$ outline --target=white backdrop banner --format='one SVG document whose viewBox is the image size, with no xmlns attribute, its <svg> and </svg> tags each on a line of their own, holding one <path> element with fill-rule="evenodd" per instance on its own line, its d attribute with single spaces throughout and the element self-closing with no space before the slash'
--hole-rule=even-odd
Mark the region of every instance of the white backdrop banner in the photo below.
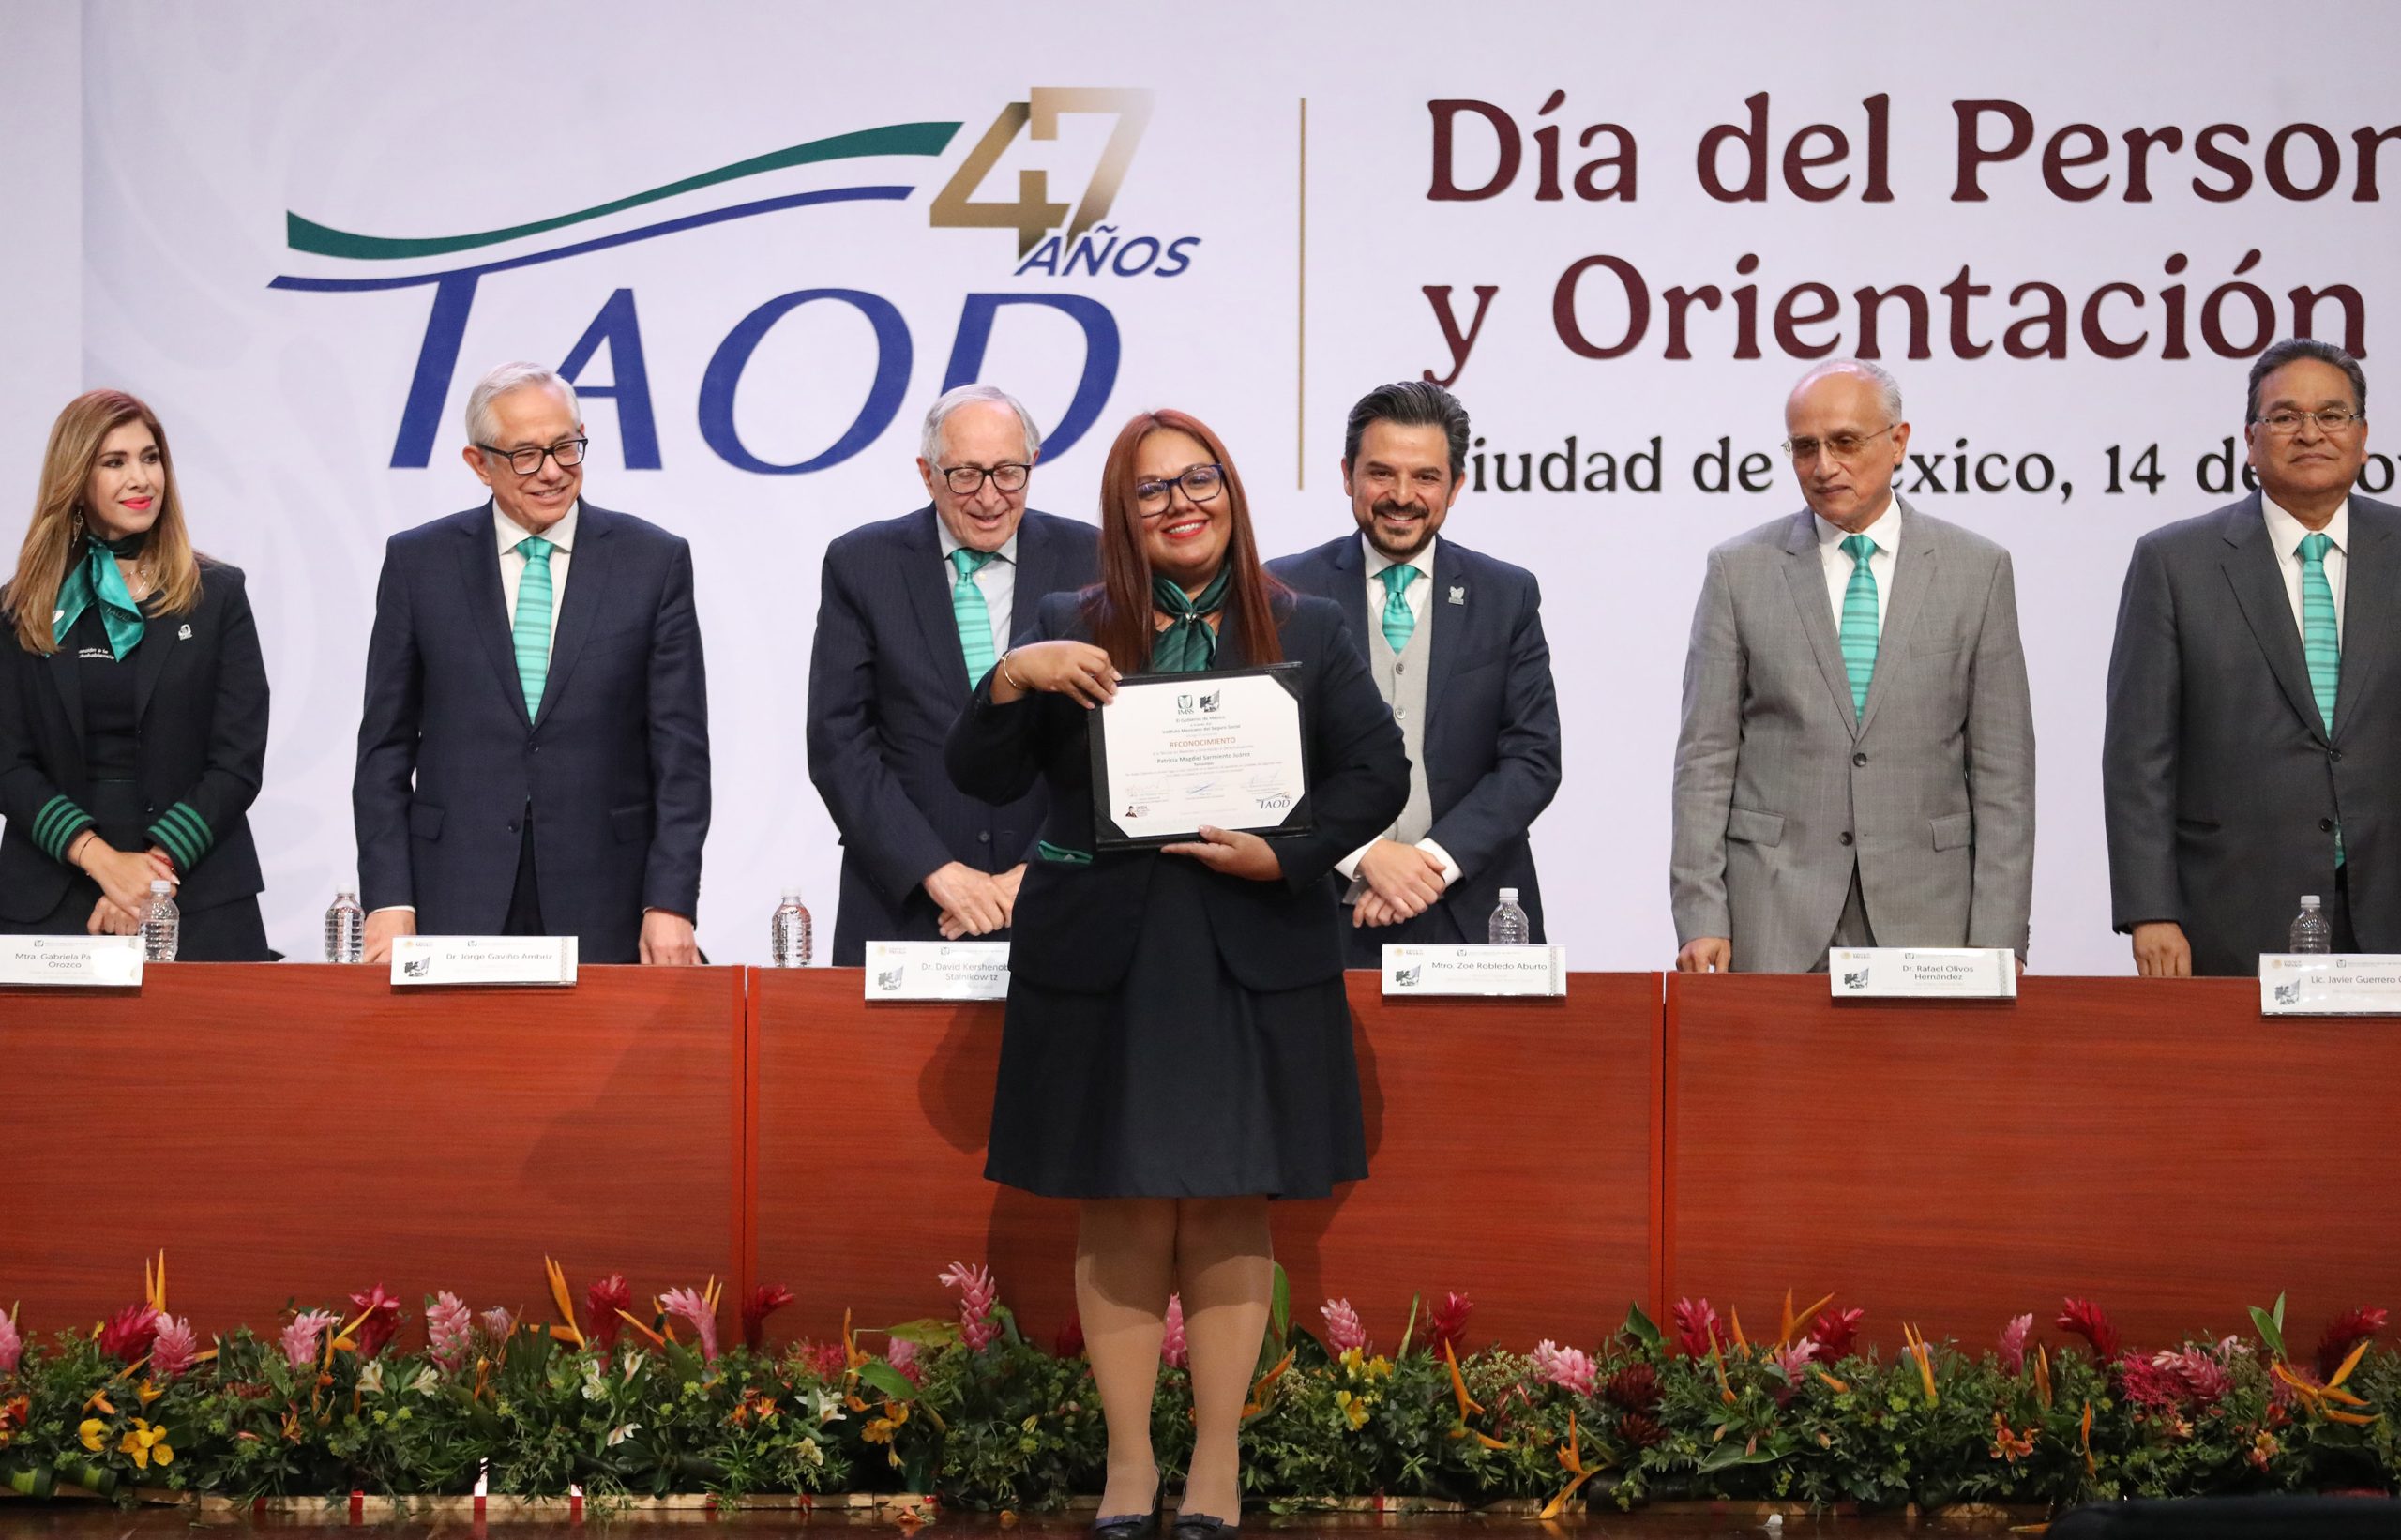
<svg viewBox="0 0 2401 1540">
<path fill-rule="evenodd" d="M 2141 530 L 2229 500 L 2247 360 L 2274 337 L 2308 331 L 2377 361 L 2401 279 L 2401 128 L 2380 48 L 2390 9 L 2335 0 L 2288 19 L 2237 4 L 1720 7 L 1513 6 L 1047 7 L 530 4 L 92 6 L 83 13 L 82 326 L 85 382 L 133 388 L 164 415 L 202 547 L 249 568 L 275 691 L 268 781 L 255 809 L 275 944 L 314 957 L 324 905 L 354 868 L 348 793 L 366 635 L 383 543 L 392 532 L 478 502 L 457 419 L 476 373 L 517 356 L 563 367 L 586 401 L 592 500 L 655 519 L 692 539 L 710 670 L 716 803 L 699 933 L 716 959 L 761 961 L 779 885 L 797 879 L 830 928 L 837 838 L 805 774 L 802 713 L 821 551 L 834 535 L 924 501 L 911 463 L 922 408 L 947 384 L 982 377 L 1024 398 L 1050 433 L 1034 506 L 1090 520 L 1101 449 L 1131 411 L 1172 403 L 1211 420 L 1240 459 L 1269 551 L 1297 550 L 1351 527 L 1337 476 L 1343 413 L 1367 387 L 1424 373 L 1451 382 L 1475 416 L 1476 450 L 1450 534 L 1540 573 L 1564 717 L 1566 784 L 1534 831 L 1553 932 L 1580 968 L 1665 965 L 1669 791 L 1684 642 L 1707 547 L 1800 504 L 1775 446 L 1789 384 L 1820 356 L 1868 353 L 1901 377 L 1915 434 L 1904 492 L 2015 551 L 2042 754 L 2033 964 L 2046 971 L 2125 972 L 2124 942 L 2109 935 L 2098 766 L 2103 671 L 2127 547 Z"/>
</svg>

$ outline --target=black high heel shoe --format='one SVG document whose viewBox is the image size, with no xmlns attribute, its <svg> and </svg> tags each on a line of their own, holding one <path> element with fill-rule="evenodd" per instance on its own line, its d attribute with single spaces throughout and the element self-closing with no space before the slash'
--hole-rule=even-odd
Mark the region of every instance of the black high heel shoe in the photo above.
<svg viewBox="0 0 2401 1540">
<path fill-rule="evenodd" d="M 1206 1515 L 1179 1511 L 1172 1531 L 1172 1540 L 1231 1540 L 1240 1533 L 1238 1519 L 1232 1522 Z"/>
<path fill-rule="evenodd" d="M 1155 1540 L 1161 1535 L 1165 1490 L 1163 1478 L 1155 1496 L 1153 1508 L 1146 1514 L 1098 1517 L 1089 1530 L 1090 1540 Z"/>
</svg>

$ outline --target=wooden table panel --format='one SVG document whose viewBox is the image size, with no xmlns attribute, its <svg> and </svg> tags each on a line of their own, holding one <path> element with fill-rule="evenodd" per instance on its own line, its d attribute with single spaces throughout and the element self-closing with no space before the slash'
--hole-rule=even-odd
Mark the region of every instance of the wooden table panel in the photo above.
<svg viewBox="0 0 2401 1540">
<path fill-rule="evenodd" d="M 1603 1330 L 1651 1288 L 1649 1232 L 1658 975 L 1575 975 L 1565 1001 L 1382 1003 L 1376 975 L 1357 972 L 1349 980 L 1368 1126 L 1371 1178 L 1324 1200 L 1276 1206 L 1278 1255 L 1292 1275 L 1296 1315 L 1315 1327 L 1317 1304 L 1332 1292 L 1351 1297 L 1380 1343 L 1397 1344 L 1413 1291 L 1464 1291 L 1478 1301 L 1477 1334 L 1529 1347 L 1538 1336 Z M 988 1261 L 1024 1327 L 1048 1338 L 1071 1309 L 1074 1205 L 1002 1188 L 981 1178 L 1003 1010 L 999 1005 L 862 1004 L 856 971 L 754 974 L 760 1279 L 789 1283 L 801 1303 L 778 1327 L 819 1336 L 838 1328 L 845 1306 L 876 1325 L 943 1309 L 936 1274 L 952 1261 Z"/>
<path fill-rule="evenodd" d="M 741 971 L 587 967 L 572 990 L 394 990 L 383 970 L 323 965 L 151 965 L 139 994 L 0 992 L 0 1105 L 6 1105 L 8 1198 L 0 1203 L 0 1298 L 23 1300 L 26 1325 L 44 1331 L 81 1324 L 139 1298 L 143 1257 L 167 1249 L 173 1307 L 204 1333 L 241 1322 L 269 1328 L 287 1301 L 332 1305 L 380 1280 L 415 1319 L 425 1294 L 446 1287 L 472 1304 L 550 1312 L 540 1261 L 545 1251 L 560 1259 L 577 1291 L 606 1271 L 622 1271 L 641 1294 L 733 1274 L 738 1245 Z"/>
<path fill-rule="evenodd" d="M 2025 978 L 2017 1004 L 1831 1003 L 1824 977 L 1671 976 L 1669 990 L 1667 1293 L 1741 1306 L 1749 1330 L 1774 1321 L 1787 1287 L 1807 1300 L 1830 1290 L 1866 1312 L 1869 1338 L 1895 1343 L 1903 1318 L 1981 1349 L 2011 1316 L 2031 1310 L 2048 1340 L 2064 1295 L 2091 1296 L 2108 1309 L 2131 1345 L 2172 1345 L 2188 1333 L 2250 1330 L 2243 1307 L 2291 1291 L 2288 1335 L 2305 1346 L 2333 1316 L 2356 1305 L 2401 1306 L 2401 1218 L 2391 1174 L 2401 1166 L 2401 1125 L 2390 1116 L 2391 1087 L 2401 1083 L 2401 1034 L 2394 1020 L 2262 1020 L 2253 981 Z"/>
</svg>

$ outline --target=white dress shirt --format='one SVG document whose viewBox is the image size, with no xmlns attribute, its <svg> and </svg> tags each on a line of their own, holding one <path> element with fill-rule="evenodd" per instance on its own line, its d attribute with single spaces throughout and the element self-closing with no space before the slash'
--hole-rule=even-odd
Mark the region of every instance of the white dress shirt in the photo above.
<svg viewBox="0 0 2401 1540">
<path fill-rule="evenodd" d="M 499 550 L 499 566 L 504 595 L 503 622 L 513 631 L 518 597 L 527 559 L 514 548 L 534 533 L 512 521 L 494 502 L 494 522 Z M 554 547 L 547 560 L 553 591 L 549 628 L 554 642 L 581 506 L 579 499 L 557 522 L 539 536 Z"/>
<path fill-rule="evenodd" d="M 1885 511 L 1861 532 L 1876 544 L 1868 558 L 1868 569 L 1875 581 L 1879 636 L 1888 614 L 1902 520 L 1897 499 L 1889 493 Z M 1842 543 L 1850 534 L 1818 515 L 1813 515 L 1832 614 L 1839 635 L 1846 596 L 1855 566 L 1851 556 L 1842 549 Z"/>
<path fill-rule="evenodd" d="M 1012 635 L 1011 627 L 1015 573 L 1019 546 L 1019 533 L 1013 530 L 1007 541 L 971 576 L 984 599 L 994 635 L 993 651 L 995 657 L 1008 650 Z M 955 589 L 959 575 L 951 561 L 952 552 L 966 548 L 937 513 L 936 520 L 946 590 Z"/>
<path fill-rule="evenodd" d="M 1434 586 L 1434 565 L 1439 536 L 1429 536 L 1424 548 L 1405 562 L 1420 573 L 1402 593 L 1417 626 L 1425 626 Z M 1366 560 L 1367 611 L 1369 628 L 1379 630 L 1387 595 L 1381 574 L 1402 561 L 1384 554 L 1363 532 L 1360 538 Z M 1460 878 L 1460 868 L 1444 849 L 1429 837 L 1416 841 L 1416 848 L 1439 859 L 1445 886 Z M 1357 899 L 1356 868 L 1369 847 L 1364 845 L 1336 864 L 1338 873 L 1353 882 L 1353 891 L 1346 896 L 1346 902 Z M 1372 648 L 1372 639 L 1361 638 L 1362 646 Z M 1413 768 L 1420 777 L 1426 773 L 1422 765 Z"/>
<path fill-rule="evenodd" d="M 2303 626 L 2303 563 L 2298 548 L 2304 537 L 2312 532 L 2294 516 L 2262 494 L 2263 514 L 2271 544 L 2282 575 L 2297 628 Z M 2338 643 L 2342 633 L 2348 562 L 2348 496 L 2322 530 L 2333 543 L 2321 561 L 2333 603 Z"/>
</svg>

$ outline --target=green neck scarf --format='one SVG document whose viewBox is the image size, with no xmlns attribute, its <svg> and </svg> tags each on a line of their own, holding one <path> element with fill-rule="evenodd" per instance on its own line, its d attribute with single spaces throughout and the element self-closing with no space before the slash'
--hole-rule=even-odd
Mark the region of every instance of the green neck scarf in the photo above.
<svg viewBox="0 0 2401 1540">
<path fill-rule="evenodd" d="M 1231 584 L 1231 566 L 1222 566 L 1216 575 L 1197 596 L 1189 596 L 1170 578 L 1154 575 L 1154 609 L 1170 617 L 1170 625 L 1154 635 L 1150 664 L 1153 672 L 1183 672 L 1202 671 L 1214 666 L 1218 636 L 1205 617 L 1221 609 Z"/>
<path fill-rule="evenodd" d="M 85 610 L 96 605 L 100 609 L 111 650 L 114 657 L 122 660 L 143 639 L 146 624 L 116 564 L 118 558 L 137 556 L 146 540 L 142 535 L 113 543 L 88 536 L 84 561 L 69 568 L 61 585 L 53 628 L 53 645 L 63 646 L 65 637 Z"/>
</svg>

